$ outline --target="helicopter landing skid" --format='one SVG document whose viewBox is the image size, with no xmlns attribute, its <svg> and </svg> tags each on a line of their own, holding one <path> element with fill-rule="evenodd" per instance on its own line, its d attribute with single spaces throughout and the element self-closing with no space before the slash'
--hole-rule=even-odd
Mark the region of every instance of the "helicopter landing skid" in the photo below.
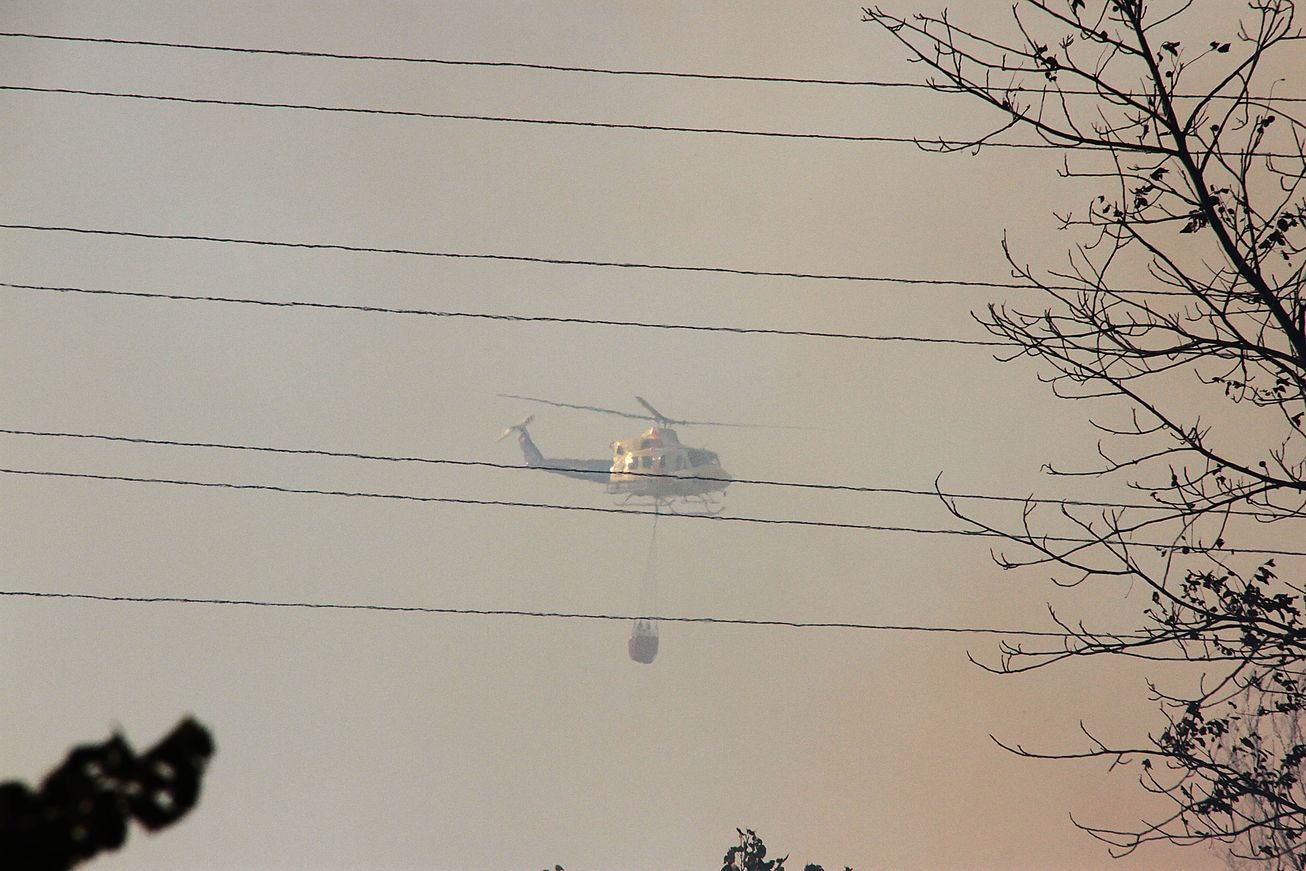
<svg viewBox="0 0 1306 871">
<path fill-rule="evenodd" d="M 689 496 L 685 495 L 670 497 L 652 497 L 636 494 L 628 494 L 619 502 L 623 507 L 630 505 L 641 507 L 651 507 L 660 513 L 700 516 L 721 516 L 724 507 L 721 501 L 706 494 Z M 689 503 L 694 503 L 698 507 L 691 507 Z M 686 508 L 691 510 L 677 510 Z"/>
</svg>

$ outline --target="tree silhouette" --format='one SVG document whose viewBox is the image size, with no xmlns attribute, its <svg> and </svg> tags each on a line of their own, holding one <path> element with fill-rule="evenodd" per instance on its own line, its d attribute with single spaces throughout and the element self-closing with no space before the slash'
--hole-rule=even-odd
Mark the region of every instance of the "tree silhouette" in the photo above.
<svg viewBox="0 0 1306 871">
<path fill-rule="evenodd" d="M 743 830 L 737 829 L 740 845 L 730 847 L 724 857 L 722 871 L 782 871 L 787 857 L 766 860 L 767 850 L 764 843 L 752 829 Z"/>
<path fill-rule="evenodd" d="M 119 734 L 100 744 L 80 746 L 72 750 L 64 762 L 46 777 L 37 792 L 17 781 L 0 783 L 0 855 L 4 860 L 3 867 L 28 871 L 64 871 L 105 851 L 118 849 L 125 841 L 131 818 L 152 831 L 171 825 L 193 808 L 198 801 L 201 777 L 214 748 L 209 732 L 196 721 L 187 717 L 145 755 L 137 756 Z"/>
<path fill-rule="evenodd" d="M 987 104 L 998 122 L 964 146 L 977 151 L 1010 135 L 1065 149 L 1061 175 L 1089 191 L 1083 211 L 1057 216 L 1058 225 L 1076 238 L 1063 266 L 1039 270 L 1021 264 L 1004 237 L 1003 248 L 1014 274 L 1042 291 L 1037 307 L 992 305 L 976 318 L 1013 350 L 1002 359 L 1033 359 L 1056 397 L 1094 404 L 1101 462 L 1091 470 L 1046 470 L 1069 480 L 1121 477 L 1142 495 L 1142 506 L 1105 510 L 1029 503 L 1014 525 L 978 517 L 956 500 L 944 500 L 955 514 L 1020 546 L 994 556 L 1004 568 L 1037 566 L 1063 585 L 1100 585 L 1117 597 L 1126 586 L 1149 599 L 1128 631 L 1100 628 L 1051 612 L 1068 641 L 1043 648 L 1003 645 L 992 671 L 1015 673 L 1100 655 L 1199 662 L 1201 676 L 1148 685 L 1168 724 L 1132 745 L 1109 744 L 1092 735 L 1078 752 L 1044 754 L 1009 746 L 1026 757 L 1139 760 L 1142 786 L 1172 802 L 1159 818 L 1135 827 L 1082 826 L 1121 854 L 1148 842 L 1228 842 L 1235 854 L 1306 868 L 1306 792 L 1301 776 L 1306 744 L 1298 739 L 1306 700 L 1302 563 L 1247 552 L 1306 541 L 1300 522 L 1306 512 L 1306 297 L 1303 292 L 1306 203 L 1302 195 L 1306 126 L 1292 114 L 1293 102 L 1274 97 L 1275 78 L 1299 52 L 1293 0 L 1255 0 L 1235 11 L 1243 19 L 1221 33 L 1203 33 L 1196 14 L 1221 12 L 1218 5 L 1175 0 L 1017 0 L 1008 24 L 979 31 L 942 14 L 901 16 L 865 7 L 864 19 L 879 26 L 932 72 L 931 85 Z M 942 140 L 922 147 L 946 151 L 964 147 Z"/>
<path fill-rule="evenodd" d="M 784 871 L 784 864 L 787 860 L 788 856 L 777 859 L 767 859 L 767 849 L 761 838 L 752 829 L 736 829 L 740 845 L 730 847 L 725 854 L 721 871 Z M 803 871 L 823 871 L 822 866 L 808 863 Z M 853 871 L 846 867 L 844 871 Z"/>
<path fill-rule="evenodd" d="M 1232 725 L 1234 743 L 1248 751 L 1272 754 L 1286 754 L 1306 740 L 1303 717 L 1293 716 L 1269 718 L 1264 717 L 1244 719 Z M 1303 867 L 1300 851 L 1283 832 L 1271 827 L 1264 830 L 1263 838 L 1268 849 L 1258 857 L 1230 856 L 1227 863 L 1231 869 L 1272 868 L 1276 871 L 1287 871 Z M 1248 687 L 1236 703 L 1244 710 L 1255 710 L 1276 704 L 1275 694 L 1253 687 Z M 1250 801 L 1262 805 L 1261 814 L 1270 810 L 1268 802 L 1254 795 Z"/>
</svg>

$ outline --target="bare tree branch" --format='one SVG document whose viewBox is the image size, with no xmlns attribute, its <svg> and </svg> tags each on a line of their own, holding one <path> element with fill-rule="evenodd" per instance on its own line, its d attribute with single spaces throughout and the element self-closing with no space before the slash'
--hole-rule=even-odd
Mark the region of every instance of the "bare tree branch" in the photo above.
<svg viewBox="0 0 1306 871">
<path fill-rule="evenodd" d="M 1015 524 L 982 519 L 941 495 L 953 514 L 1011 542 L 1012 551 L 992 554 L 1002 568 L 1052 567 L 1058 585 L 1083 587 L 1124 579 L 1148 597 L 1132 630 L 1104 632 L 1048 612 L 1067 638 L 1052 646 L 1001 645 L 993 662 L 971 657 L 981 668 L 1012 675 L 1094 655 L 1197 664 L 1204 670 L 1196 686 L 1180 691 L 1149 685 L 1167 728 L 1122 747 L 1083 731 L 1084 750 L 1039 752 L 999 741 L 1013 753 L 1034 759 L 1103 759 L 1116 766 L 1136 762 L 1140 787 L 1168 801 L 1169 811 L 1132 827 L 1076 823 L 1120 856 L 1150 842 L 1228 844 L 1234 854 L 1284 868 L 1306 869 L 1306 738 L 1306 585 L 1300 562 L 1258 561 L 1229 547 L 1228 540 L 1279 531 L 1300 541 L 1306 497 L 1306 126 L 1277 107 L 1265 80 L 1272 52 L 1298 38 L 1294 0 L 1250 0 L 1236 34 L 1193 34 L 1190 0 L 1017 0 L 1007 32 L 980 32 L 939 13 L 900 16 L 867 6 L 863 16 L 934 73 L 936 88 L 969 96 L 996 113 L 990 132 L 969 141 L 978 152 L 997 135 L 1025 133 L 1067 149 L 1060 176 L 1098 189 L 1082 213 L 1056 216 L 1057 227 L 1079 235 L 1064 266 L 1037 269 L 1022 263 L 1002 240 L 1012 273 L 1044 291 L 1042 309 L 992 304 L 975 318 L 1010 347 L 999 360 L 1033 359 L 1054 396 L 1095 406 L 1100 466 L 1085 470 L 1046 469 L 1067 479 L 1118 478 L 1168 510 L 1141 514 L 1132 508 L 1097 513 L 1068 501 L 1055 511 L 1031 500 Z M 1125 291 L 1141 287 L 1180 294 L 1144 297 Z"/>
</svg>

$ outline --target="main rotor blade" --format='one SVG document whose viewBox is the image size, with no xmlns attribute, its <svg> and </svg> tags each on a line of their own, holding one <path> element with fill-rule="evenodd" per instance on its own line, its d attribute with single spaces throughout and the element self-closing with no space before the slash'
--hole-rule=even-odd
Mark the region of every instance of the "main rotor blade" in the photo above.
<svg viewBox="0 0 1306 871">
<path fill-rule="evenodd" d="M 665 423 L 675 426 L 697 426 L 784 430 L 827 431 L 827 428 L 795 425 L 783 425 L 752 423 L 729 422 L 694 420 L 666 420 Z"/>
<path fill-rule="evenodd" d="M 678 421 L 673 421 L 662 414 L 656 409 L 646 400 L 638 395 L 634 397 L 652 416 L 655 421 L 671 423 L 681 423 Z"/>
<path fill-rule="evenodd" d="M 803 430 L 817 429 L 812 427 L 748 423 L 690 420 L 683 420 L 668 418 L 656 409 L 643 397 L 635 396 L 636 400 L 649 411 L 655 421 L 666 425 L 704 426 L 738 428 L 782 429 Z"/>
<path fill-rule="evenodd" d="M 673 426 L 703 426 L 740 428 L 818 431 L 828 431 L 820 427 L 729 422 L 669 419 L 663 416 L 642 398 L 636 397 L 652 414 L 637 414 L 595 406 L 566 403 L 542 398 L 510 394 L 496 394 L 501 397 L 534 402 L 557 407 L 597 412 L 635 420 L 652 420 Z"/>
<path fill-rule="evenodd" d="M 635 396 L 636 400 L 649 411 L 655 421 L 666 425 L 702 426 L 740 428 L 799 430 L 818 430 L 823 429 L 817 427 L 731 422 L 688 420 L 683 420 L 668 418 L 656 409 L 643 397 Z"/>
<path fill-rule="evenodd" d="M 587 405 L 573 404 L 535 397 L 512 394 L 496 394 L 500 397 L 534 402 L 552 406 L 580 410 L 585 410 L 613 415 L 634 420 L 648 420 L 648 415 L 630 413 L 617 410 Z"/>
</svg>

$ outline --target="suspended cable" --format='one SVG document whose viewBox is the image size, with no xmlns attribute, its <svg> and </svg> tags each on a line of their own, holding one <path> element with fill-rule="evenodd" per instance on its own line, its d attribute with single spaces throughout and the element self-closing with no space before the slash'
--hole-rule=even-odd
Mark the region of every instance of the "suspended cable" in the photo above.
<svg viewBox="0 0 1306 871">
<path fill-rule="evenodd" d="M 336 610 L 450 615 L 527 617 L 550 619 L 628 622 L 637 618 L 630 615 L 598 613 L 534 611 L 502 609 L 449 608 L 358 603 L 312 602 L 166 596 L 140 596 L 38 591 L 0 590 L 0 597 L 54 599 L 143 604 L 181 604 Z M 656 616 L 649 619 L 670 623 L 733 625 L 764 627 L 954 634 L 972 634 L 1061 638 L 1071 639 L 1081 637 L 1068 632 L 1040 630 L 860 623 L 843 621 L 825 622 L 696 616 Z M 1145 640 L 1148 636 L 1128 634 L 1097 634 L 1096 638 L 1116 640 Z"/>
<path fill-rule="evenodd" d="M 0 85 L 0 91 L 114 98 L 161 102 L 248 108 L 293 110 L 441 120 L 470 121 L 563 127 L 702 134 L 824 141 L 910 144 L 962 150 L 977 146 L 974 140 L 954 140 L 863 134 L 841 134 L 665 125 L 625 122 L 612 122 L 457 113 L 444 113 L 367 107 L 333 106 L 313 104 L 195 97 L 81 89 L 10 85 Z M 984 141 L 984 147 L 1042 150 L 1062 150 L 1071 146 L 1044 142 L 1017 143 Z M 1075 144 L 1076 149 L 1105 150 L 1101 147 L 1089 144 Z M 1269 157 L 1290 157 L 1286 155 L 1265 154 Z"/>
<path fill-rule="evenodd" d="M 667 125 L 456 113 L 443 113 L 368 107 L 328 106 L 315 104 L 208 98 L 82 89 L 9 85 L 0 85 L 0 91 L 113 98 L 185 104 L 266 109 L 280 109 L 364 115 L 580 128 L 699 134 L 820 141 L 908 144 L 944 152 L 989 148 L 1063 151 L 1070 148 L 1082 150 L 1114 152 L 1114 147 L 1079 141 L 1055 142 L 1014 142 L 994 141 L 984 138 L 965 140 L 860 134 L 841 134 Z M 1259 152 L 1257 156 L 1265 158 L 1301 159 L 1301 154 Z M 1170 151 L 1158 145 L 1140 149 L 1152 155 L 1170 155 Z M 1210 152 L 1215 155 L 1237 157 L 1238 153 Z"/>
<path fill-rule="evenodd" d="M 1062 285 L 1042 285 L 1025 282 L 1009 282 L 961 279 L 919 278 L 847 274 L 794 272 L 713 266 L 554 258 L 538 256 L 457 252 L 352 245 L 339 243 L 297 242 L 191 234 L 170 234 L 98 228 L 12 223 L 0 223 L 0 229 L 52 232 L 170 241 L 188 241 L 307 250 L 325 250 L 346 252 L 557 265 L 734 275 L 742 276 L 875 283 L 917 286 L 934 286 L 1065 292 L 1083 292 L 1084 288 Z M 1117 294 L 1164 296 L 1191 296 L 1183 291 L 1127 288 L 1108 291 Z"/>
<path fill-rule="evenodd" d="M 449 318 L 480 319 L 509 322 L 611 326 L 667 330 L 854 340 L 869 342 L 900 342 L 985 347 L 1011 347 L 1002 341 L 972 340 L 943 337 L 857 334 L 817 331 L 726 326 L 674 324 L 571 317 L 534 316 L 482 313 L 289 300 L 275 300 L 227 297 L 195 294 L 189 295 L 61 286 L 50 286 L 0 282 L 0 287 L 37 291 L 150 299 L 226 303 L 271 307 L 304 308 Z"/>
<path fill-rule="evenodd" d="M 511 464 L 494 462 L 411 456 L 400 456 L 306 448 L 294 448 L 121 436 L 89 433 L 79 433 L 0 428 L 0 434 L 35 437 L 91 440 L 143 445 L 193 448 L 366 460 L 374 461 L 482 468 L 520 472 L 566 472 L 570 474 L 592 474 L 596 481 L 605 481 L 610 471 L 590 473 L 560 466 Z M 1120 503 L 1085 500 L 1042 498 L 907 488 L 732 478 L 730 483 L 773 487 L 895 495 L 926 496 L 935 498 L 1113 509 L 1172 511 L 1179 509 L 1162 504 Z M 717 480 L 684 475 L 628 470 L 622 473 L 634 477 L 678 480 Z M 1236 510 L 1228 513 L 1245 516 L 1264 517 L 1266 512 Z"/>
<path fill-rule="evenodd" d="M 388 62 L 459 67 L 500 68 L 629 77 L 644 77 L 736 82 L 839 86 L 867 88 L 919 89 L 948 93 L 962 93 L 962 89 L 954 85 L 919 82 L 710 73 L 679 71 L 577 66 L 511 61 L 485 61 L 400 55 L 348 53 L 306 50 L 242 47 L 212 44 L 14 32 L 0 32 L 0 37 L 19 38 L 34 40 L 165 48 L 196 51 L 359 61 Z M 1060 88 L 1055 93 L 1078 96 L 1101 96 L 1098 92 L 1084 89 Z M 1002 90 L 1020 93 L 1043 93 L 1045 88 L 1013 86 Z M 1306 98 L 1273 97 L 1253 99 L 1259 102 L 1302 102 Z M 1211 95 L 1175 94 L 1171 98 L 1186 99 L 1207 98 Z M 1233 95 L 1214 95 L 1216 99 L 1234 99 Z"/>
<path fill-rule="evenodd" d="M 406 501 L 421 503 L 509 507 L 592 513 L 652 516 L 655 510 L 464 498 L 289 487 L 277 485 L 206 481 L 23 469 L 0 468 L 0 474 L 194 487 L 243 491 L 256 491 L 289 494 Z M 1011 536 L 988 530 L 943 529 L 788 518 L 767 518 L 714 514 L 670 514 L 671 517 L 725 523 L 736 523 L 935 535 L 943 535 L 1012 540 Z M 1140 542 L 1130 542 L 1137 546 L 1172 551 L 1198 551 L 1214 553 L 1289 556 L 1306 556 L 1306 551 L 1298 551 L 1263 548 L 1220 547 Z M 1085 545 L 1105 544 L 1103 540 L 1058 536 L 1036 536 L 1038 543 Z"/>
<path fill-rule="evenodd" d="M 824 78 L 703 73 L 662 70 L 644 70 L 562 65 L 511 61 L 485 61 L 397 55 L 346 53 L 306 50 L 258 48 L 131 39 L 8 32 L 0 32 L 0 37 L 17 38 L 36 40 L 166 48 L 198 51 L 359 61 L 391 62 L 460 67 L 501 68 L 556 72 L 594 74 L 613 76 L 666 78 L 742 82 L 924 89 L 932 87 L 922 83 Z"/>
</svg>

